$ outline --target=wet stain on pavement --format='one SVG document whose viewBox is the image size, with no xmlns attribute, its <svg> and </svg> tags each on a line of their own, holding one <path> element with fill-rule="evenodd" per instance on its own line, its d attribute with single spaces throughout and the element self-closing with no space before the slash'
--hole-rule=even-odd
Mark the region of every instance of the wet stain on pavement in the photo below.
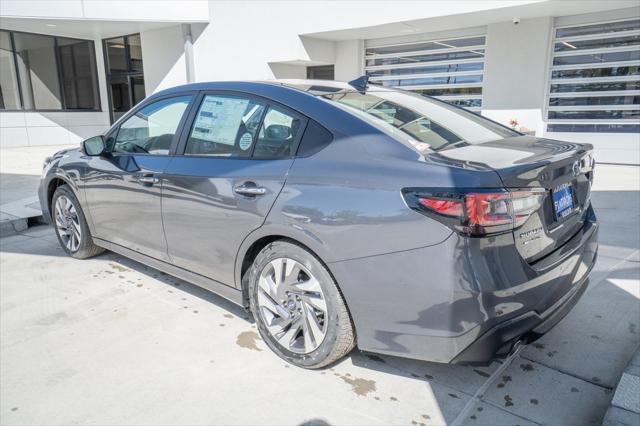
<svg viewBox="0 0 640 426">
<path fill-rule="evenodd" d="M 634 323 L 629 323 L 628 330 L 631 334 L 636 334 L 636 324 Z"/>
<path fill-rule="evenodd" d="M 232 319 L 235 317 L 233 315 L 229 314 L 225 314 L 223 315 L 225 318 Z"/>
<path fill-rule="evenodd" d="M 579 389 L 575 387 L 572 387 L 571 390 L 571 392 L 575 392 L 573 393 L 579 392 Z"/>
<path fill-rule="evenodd" d="M 340 377 L 344 382 L 350 384 L 352 388 L 352 392 L 359 396 L 366 396 L 367 394 L 376 390 L 376 382 L 373 380 L 361 379 L 363 378 L 349 377 L 346 375 Z"/>
<path fill-rule="evenodd" d="M 453 393 L 448 393 L 448 395 L 452 398 L 456 399 L 460 399 L 459 396 Z"/>
<path fill-rule="evenodd" d="M 434 380 L 434 377 L 432 375 L 426 374 L 423 376 L 429 380 Z"/>
<path fill-rule="evenodd" d="M 533 365 L 530 363 L 526 363 L 528 364 L 520 364 L 520 368 L 524 371 L 526 372 L 529 371 L 533 371 L 534 369 Z"/>
<path fill-rule="evenodd" d="M 252 331 L 246 331 L 241 333 L 237 336 L 236 343 L 238 346 L 252 350 L 263 351 L 257 345 L 257 341 L 261 339 L 256 332 Z"/>
<path fill-rule="evenodd" d="M 541 350 L 545 348 L 545 345 L 541 343 L 534 343 L 533 346 L 535 348 Z"/>
<path fill-rule="evenodd" d="M 481 370 L 475 369 L 473 369 L 474 372 L 479 375 L 483 377 L 490 377 L 490 374 L 487 373 Z"/>
<path fill-rule="evenodd" d="M 396 397 L 392 396 L 389 398 L 391 401 L 398 401 L 398 399 Z"/>
<path fill-rule="evenodd" d="M 538 405 L 539 401 L 538 400 L 534 398 L 535 399 L 530 399 L 530 401 L 529 402 L 534 405 Z"/>
<path fill-rule="evenodd" d="M 505 403 L 505 407 L 513 406 L 514 405 L 513 402 L 512 397 L 511 399 L 510 395 L 505 395 L 504 398 Z"/>
<path fill-rule="evenodd" d="M 129 271 L 131 270 L 118 264 L 113 263 L 109 263 L 109 266 L 113 269 L 118 270 L 116 271 L 123 272 Z"/>
<path fill-rule="evenodd" d="M 10 409 L 12 410 L 10 411 L 14 412 L 18 410 L 20 408 L 18 407 L 14 407 Z"/>
</svg>

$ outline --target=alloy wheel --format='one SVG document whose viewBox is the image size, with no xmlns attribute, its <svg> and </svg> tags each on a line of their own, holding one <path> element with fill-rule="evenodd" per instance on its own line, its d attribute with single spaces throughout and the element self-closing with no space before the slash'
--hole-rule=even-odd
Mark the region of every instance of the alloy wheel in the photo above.
<svg viewBox="0 0 640 426">
<path fill-rule="evenodd" d="M 327 329 L 327 305 L 320 283 L 307 268 L 298 261 L 288 258 L 278 258 L 269 262 L 263 269 L 258 280 L 257 299 L 258 311 L 269 333 L 287 350 L 301 354 L 310 353 L 319 347 L 325 337 Z"/>
<path fill-rule="evenodd" d="M 55 223 L 57 232 L 62 242 L 70 252 L 74 252 L 78 250 L 81 242 L 82 233 L 78 214 L 76 208 L 68 197 L 64 195 L 60 195 L 57 199 L 55 205 Z"/>
</svg>

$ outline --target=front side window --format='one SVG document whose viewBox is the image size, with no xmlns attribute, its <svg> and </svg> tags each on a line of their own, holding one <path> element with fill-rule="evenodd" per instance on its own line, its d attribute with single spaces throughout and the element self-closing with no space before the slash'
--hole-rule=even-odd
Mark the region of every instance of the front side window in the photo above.
<svg viewBox="0 0 640 426">
<path fill-rule="evenodd" d="M 157 101 L 145 106 L 121 124 L 112 151 L 118 153 L 134 153 L 160 155 L 167 155 L 181 120 L 193 96 L 188 95 L 164 99 Z"/>
<path fill-rule="evenodd" d="M 203 155 L 220 157 L 249 158 L 252 152 L 255 140 L 264 111 L 265 105 L 254 100 L 232 96 L 207 95 L 204 98 L 194 121 L 185 150 L 185 155 Z"/>
</svg>

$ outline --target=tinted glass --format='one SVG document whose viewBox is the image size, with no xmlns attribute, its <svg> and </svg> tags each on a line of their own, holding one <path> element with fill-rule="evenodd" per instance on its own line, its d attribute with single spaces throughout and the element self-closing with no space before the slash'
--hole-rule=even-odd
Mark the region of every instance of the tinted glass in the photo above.
<svg viewBox="0 0 640 426">
<path fill-rule="evenodd" d="M 193 124 L 185 151 L 185 155 L 205 155 L 223 157 L 235 157 L 246 158 L 250 157 L 254 142 L 260 123 L 265 106 L 253 100 L 239 97 L 208 95 L 203 99 Z"/>
<path fill-rule="evenodd" d="M 97 75 L 95 67 L 94 46 L 92 42 L 81 40 L 58 38 L 58 45 L 60 56 L 65 107 L 69 109 L 99 109 L 97 82 Z"/>
<path fill-rule="evenodd" d="M 556 32 L 556 37 L 562 37 L 579 36 L 592 34 L 607 33 L 623 31 L 635 30 L 640 27 L 640 20 L 628 20 L 630 21 L 615 22 L 574 27 L 557 29 Z"/>
<path fill-rule="evenodd" d="M 114 122 L 115 121 L 125 114 L 132 107 L 129 91 L 129 83 L 128 79 L 125 75 L 124 77 L 114 77 L 109 80 L 109 87 L 111 98 L 111 105 Z"/>
<path fill-rule="evenodd" d="M 549 118 L 552 119 L 640 119 L 640 110 L 599 110 L 595 111 L 549 111 Z"/>
<path fill-rule="evenodd" d="M 461 59 L 480 58 L 484 58 L 484 50 L 478 49 L 479 50 L 457 52 L 423 55 L 418 55 L 403 57 L 397 57 L 373 59 L 368 59 L 366 62 L 366 66 L 386 65 L 405 64 L 415 64 L 419 62 L 443 61 Z"/>
<path fill-rule="evenodd" d="M 563 56 L 555 57 L 553 61 L 553 65 L 573 65 L 608 62 L 640 60 L 640 50 L 632 50 L 634 51 L 612 52 L 581 55 Z"/>
<path fill-rule="evenodd" d="M 127 153 L 137 153 L 161 155 L 168 154 L 173 139 L 181 119 L 191 100 L 191 96 L 181 96 L 157 101 L 146 106 L 123 122 L 118 132 L 113 149 L 114 152 Z"/>
<path fill-rule="evenodd" d="M 107 67 L 109 73 L 113 73 L 126 72 L 128 69 L 125 45 L 125 41 L 123 37 L 105 40 L 106 51 Z"/>
<path fill-rule="evenodd" d="M 62 109 L 62 101 L 60 91 L 60 83 L 56 67 L 52 65 L 56 63 L 55 41 L 53 37 L 33 34 L 14 33 L 15 48 L 17 53 L 16 58 L 18 65 L 24 105 L 25 109 Z"/>
<path fill-rule="evenodd" d="M 383 70 L 368 71 L 367 74 L 371 77 L 418 74 L 433 73 L 440 73 L 483 70 L 483 63 L 462 63 L 458 64 L 449 64 L 425 67 L 405 68 L 398 68 Z"/>
<path fill-rule="evenodd" d="M 5 109 L 12 110 L 21 108 L 20 102 L 17 76 L 10 37 L 10 33 L 5 31 L 0 31 L 0 109 Z"/>
<path fill-rule="evenodd" d="M 127 39 L 129 50 L 130 71 L 135 72 L 143 72 L 143 64 L 141 43 L 141 39 L 139 34 L 128 36 Z"/>
<path fill-rule="evenodd" d="M 441 102 L 406 92 L 384 91 L 370 91 L 365 94 L 353 92 L 321 96 L 323 98 L 342 106 L 347 110 L 391 133 L 396 139 L 422 153 L 432 150 L 439 150 L 449 147 L 479 143 L 518 135 L 519 134 L 477 115 Z"/>
<path fill-rule="evenodd" d="M 552 79 L 571 78 L 583 78 L 606 77 L 615 76 L 640 75 L 640 67 L 636 65 L 634 66 L 628 66 L 604 68 L 590 68 L 571 70 L 560 70 L 552 72 Z"/>
<path fill-rule="evenodd" d="M 562 51 L 573 51 L 579 49 L 587 49 L 606 48 L 626 46 L 636 45 L 640 44 L 640 36 L 634 36 L 618 37 L 610 38 L 575 41 L 566 42 L 566 41 L 556 43 L 553 50 L 557 52 Z"/>
<path fill-rule="evenodd" d="M 605 91 L 637 90 L 640 90 L 640 81 L 624 81 L 626 82 L 594 83 L 586 83 L 582 84 L 578 83 L 572 84 L 551 84 L 551 93 L 576 92 Z"/>
<path fill-rule="evenodd" d="M 640 96 L 612 96 L 594 97 L 588 96 L 590 97 L 582 97 L 550 98 L 549 105 L 552 106 L 583 106 L 606 105 L 627 105 L 640 104 Z"/>
<path fill-rule="evenodd" d="M 383 54 L 402 53 L 410 51 L 436 50 L 463 47 L 476 46 L 485 45 L 485 37 L 474 37 L 472 38 L 468 38 L 418 43 L 399 45 L 381 47 L 369 48 L 365 50 L 367 55 Z"/>
<path fill-rule="evenodd" d="M 590 132 L 613 133 L 640 133 L 640 125 L 634 124 L 557 124 L 549 124 L 547 130 L 550 132 Z"/>
<path fill-rule="evenodd" d="M 259 134 L 257 143 L 254 152 L 254 158 L 286 158 L 292 156 L 295 142 L 302 123 L 300 118 L 294 116 L 289 113 L 274 107 L 270 107 L 265 116 Z"/>
</svg>

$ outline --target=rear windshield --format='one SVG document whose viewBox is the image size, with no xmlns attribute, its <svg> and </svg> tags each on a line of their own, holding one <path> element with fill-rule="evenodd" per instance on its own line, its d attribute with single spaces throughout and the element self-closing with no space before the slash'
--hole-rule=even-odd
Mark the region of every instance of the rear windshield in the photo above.
<svg viewBox="0 0 640 426">
<path fill-rule="evenodd" d="M 319 96 L 379 127 L 423 153 L 502 139 L 520 135 L 519 133 L 473 113 L 437 100 L 408 92 L 385 90 L 383 91 L 368 91 L 364 93 L 353 91 L 334 93 L 325 93 Z"/>
</svg>

